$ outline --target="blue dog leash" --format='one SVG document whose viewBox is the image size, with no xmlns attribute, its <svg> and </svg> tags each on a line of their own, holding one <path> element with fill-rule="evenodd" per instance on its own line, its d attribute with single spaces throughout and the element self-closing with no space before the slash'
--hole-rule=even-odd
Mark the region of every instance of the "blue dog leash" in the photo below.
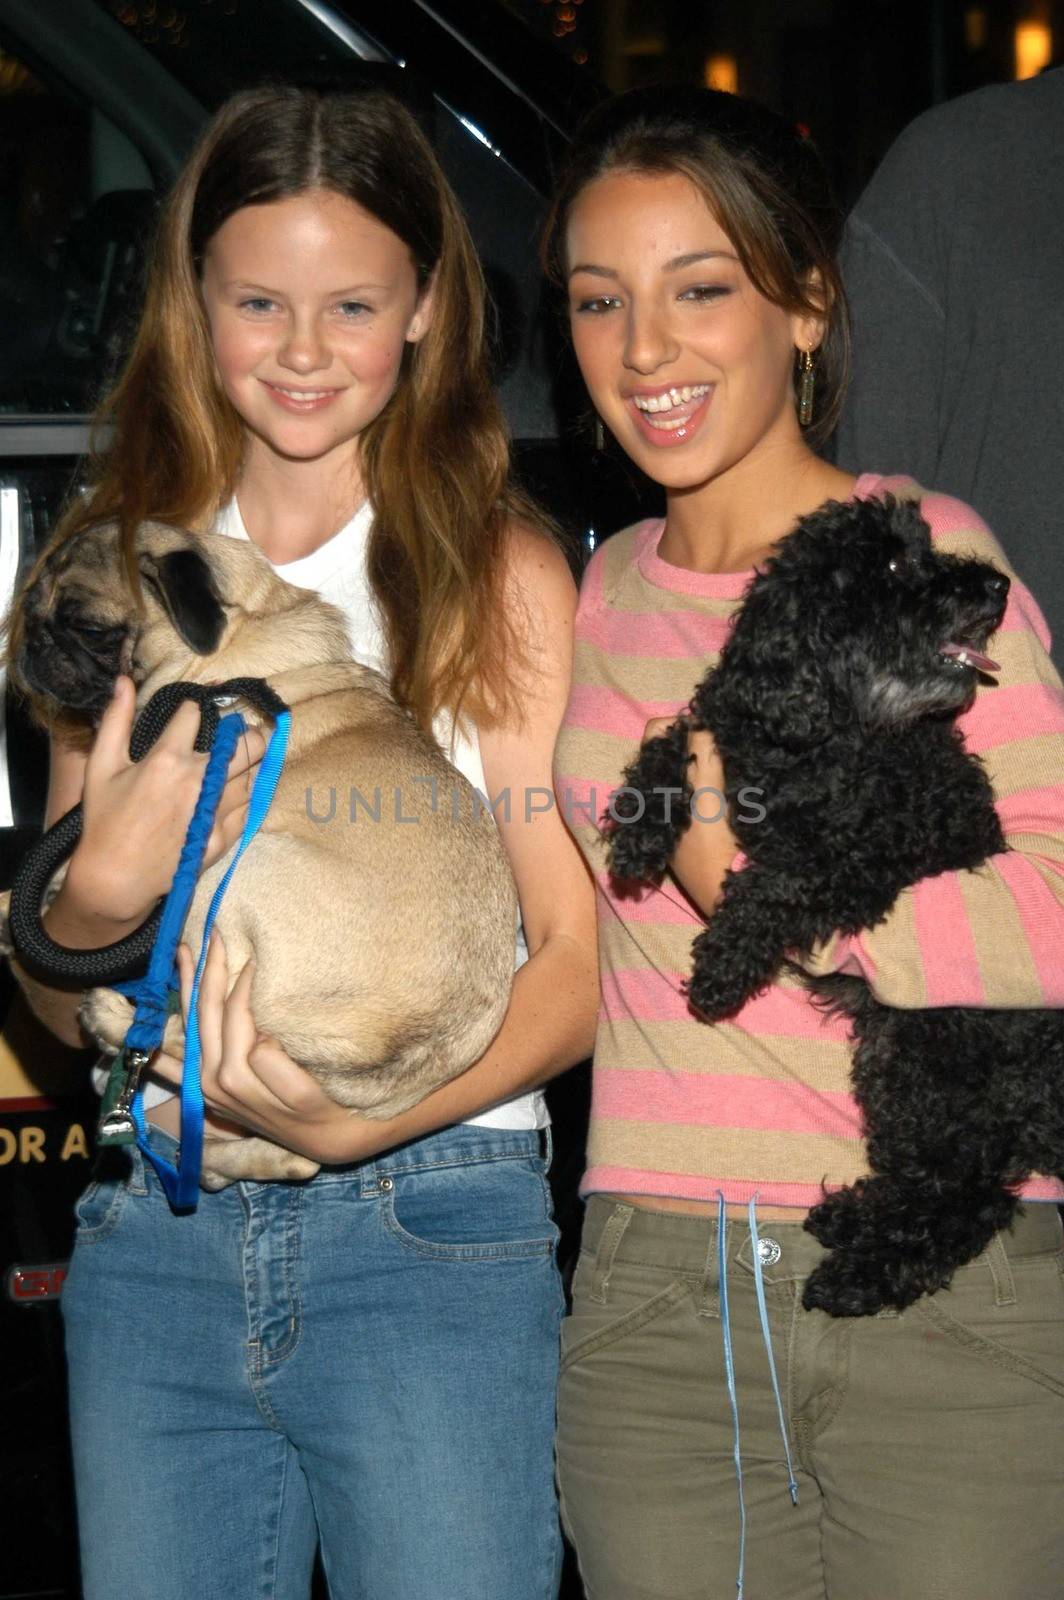
<svg viewBox="0 0 1064 1600">
<path fill-rule="evenodd" d="M 188 828 L 179 863 L 156 926 L 145 973 L 133 979 L 110 983 L 117 991 L 134 1000 L 137 1008 L 120 1055 L 113 1066 L 103 1100 L 96 1141 L 101 1145 L 136 1143 L 137 1130 L 132 1107 L 144 1067 L 160 1042 L 166 1021 L 176 1001 L 175 953 L 192 897 L 229 762 L 243 726 L 242 718 L 230 717 L 217 726 L 195 811 Z"/>
<path fill-rule="evenodd" d="M 130 1134 L 156 1172 L 174 1211 L 194 1212 L 198 1202 L 203 1140 L 204 1106 L 200 1077 L 199 990 L 213 923 L 237 865 L 266 816 L 280 777 L 289 740 L 291 713 L 286 709 L 277 711 L 274 728 L 253 789 L 244 830 L 233 857 L 212 898 L 207 914 L 191 994 L 181 1091 L 180 1148 L 177 1165 L 155 1152 L 149 1144 L 140 1075 L 151 1054 L 159 1047 L 177 992 L 176 953 L 231 758 L 246 725 L 240 714 L 225 716 L 218 727 L 197 805 L 185 839 L 175 876 L 164 906 L 147 973 L 143 977 L 113 986 L 134 1001 L 136 1009 L 123 1052 L 131 1070 L 132 1097 L 127 1107 L 121 1105 L 106 1113 L 101 1123 L 102 1142 L 129 1142 Z"/>
</svg>

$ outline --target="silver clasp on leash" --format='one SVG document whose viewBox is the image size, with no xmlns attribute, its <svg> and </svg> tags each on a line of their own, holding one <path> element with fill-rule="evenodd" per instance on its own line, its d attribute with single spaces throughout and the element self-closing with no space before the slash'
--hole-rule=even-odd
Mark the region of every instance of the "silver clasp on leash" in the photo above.
<svg viewBox="0 0 1064 1600">
<path fill-rule="evenodd" d="M 150 1058 L 150 1053 L 140 1050 L 123 1050 L 124 1062 L 116 1061 L 113 1071 L 119 1071 L 122 1075 L 121 1086 L 111 1108 L 102 1115 L 97 1125 L 97 1141 L 104 1143 L 127 1143 L 136 1139 L 136 1128 L 132 1114 L 132 1104 L 140 1084 L 141 1076 Z"/>
</svg>

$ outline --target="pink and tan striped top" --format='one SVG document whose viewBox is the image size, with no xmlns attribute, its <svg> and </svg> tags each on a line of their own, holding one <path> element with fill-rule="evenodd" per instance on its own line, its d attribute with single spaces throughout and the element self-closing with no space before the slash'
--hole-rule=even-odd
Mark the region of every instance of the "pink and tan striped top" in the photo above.
<svg viewBox="0 0 1064 1600">
<path fill-rule="evenodd" d="M 859 1118 L 849 1085 L 851 1047 L 846 1022 L 824 1017 L 796 978 L 784 976 L 727 1022 L 707 1025 L 690 1012 L 681 988 L 702 919 L 672 879 L 632 900 L 612 894 L 597 822 L 650 717 L 676 713 L 719 653 L 751 573 L 701 574 L 670 566 L 656 554 L 664 523 L 650 520 L 616 535 L 598 549 L 586 572 L 577 620 L 574 684 L 555 759 L 557 796 L 598 881 L 602 999 L 597 1038 L 585 1193 L 604 1191 L 745 1202 L 756 1192 L 762 1203 L 808 1208 L 822 1188 L 849 1182 L 867 1169 Z M 1047 627 L 1030 593 L 1013 577 L 1007 613 L 990 651 L 1001 666 L 996 687 L 982 686 L 959 726 L 987 767 L 1010 848 L 978 869 L 926 879 L 903 893 L 886 922 L 854 938 L 837 937 L 813 954 L 807 969 L 859 971 L 885 1003 L 902 1007 L 960 1004 L 999 1007 L 1064 1006 L 1064 691 L 1049 659 Z M 910 480 L 863 475 L 854 493 L 919 495 L 937 547 L 1009 565 L 980 517 L 954 498 L 919 492 Z M 1032 1200 L 1061 1197 L 1056 1181 L 1035 1176 L 1023 1191 Z"/>
</svg>

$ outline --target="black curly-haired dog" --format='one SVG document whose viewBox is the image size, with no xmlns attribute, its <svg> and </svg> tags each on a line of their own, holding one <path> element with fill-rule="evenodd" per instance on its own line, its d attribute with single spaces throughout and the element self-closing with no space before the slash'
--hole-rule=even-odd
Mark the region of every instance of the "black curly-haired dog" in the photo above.
<svg viewBox="0 0 1064 1600">
<path fill-rule="evenodd" d="M 691 729 L 709 729 L 722 759 L 730 817 L 748 864 L 726 876 L 721 900 L 706 930 L 694 941 L 690 1001 L 707 1020 L 728 1016 L 768 984 L 786 962 L 833 934 L 871 928 L 883 919 L 904 887 L 945 871 L 972 868 L 1006 847 L 983 766 L 967 752 L 953 720 L 973 699 L 980 671 L 995 667 L 981 652 L 1003 616 L 1009 580 L 985 563 L 936 553 L 916 504 L 889 498 L 827 505 L 799 522 L 752 581 L 717 668 L 695 689 L 690 713 L 643 746 L 612 802 L 609 864 L 618 878 L 658 882 L 690 816 L 687 741 Z M 856 1044 L 852 1078 L 865 1126 L 873 1175 L 825 1196 L 804 1224 L 831 1252 L 806 1282 L 804 1304 L 849 1317 L 902 1306 L 949 1283 L 957 1267 L 974 1258 L 1015 1215 L 1014 1186 L 1032 1171 L 1064 1175 L 1064 1013 L 1045 1010 L 893 1009 L 880 1004 L 859 977 L 805 978 L 820 1002 L 850 1017 Z M 761 807 L 744 809 L 742 790 L 760 791 Z"/>
</svg>

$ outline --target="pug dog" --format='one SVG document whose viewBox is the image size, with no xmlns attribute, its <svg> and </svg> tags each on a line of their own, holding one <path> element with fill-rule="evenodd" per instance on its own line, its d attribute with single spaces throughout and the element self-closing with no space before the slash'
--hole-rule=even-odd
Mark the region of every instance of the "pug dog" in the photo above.
<svg viewBox="0 0 1064 1600">
<path fill-rule="evenodd" d="M 344 619 L 337 609 L 278 577 L 252 543 L 146 521 L 137 531 L 136 555 L 143 596 L 139 607 L 122 561 L 116 525 L 93 527 L 55 550 L 20 599 L 20 641 L 13 674 L 45 724 L 72 713 L 97 721 L 120 671 L 132 675 L 141 706 L 166 682 L 265 678 L 293 713 L 287 757 L 271 808 L 235 872 L 216 919 L 234 976 L 254 957 L 251 1007 L 256 1021 L 345 1108 L 381 1120 L 403 1111 L 472 1064 L 490 1044 L 506 1011 L 513 972 L 517 904 L 513 880 L 493 819 L 470 785 L 391 697 L 383 677 L 352 660 Z M 213 1190 L 242 1177 L 263 1180 L 311 1177 L 318 1164 L 260 1138 L 205 1139 L 202 1186 Z M 111 989 L 93 989 L 84 996 L 79 1020 L 106 1052 L 118 1053 L 133 1015 L 130 1002 Z M 198 950 L 207 906 L 233 851 L 201 875 L 182 937 Z M 163 1049 L 182 1060 L 183 1028 L 180 1016 L 170 1019 Z M 239 703 L 248 725 L 265 720 L 252 706 Z"/>
</svg>

